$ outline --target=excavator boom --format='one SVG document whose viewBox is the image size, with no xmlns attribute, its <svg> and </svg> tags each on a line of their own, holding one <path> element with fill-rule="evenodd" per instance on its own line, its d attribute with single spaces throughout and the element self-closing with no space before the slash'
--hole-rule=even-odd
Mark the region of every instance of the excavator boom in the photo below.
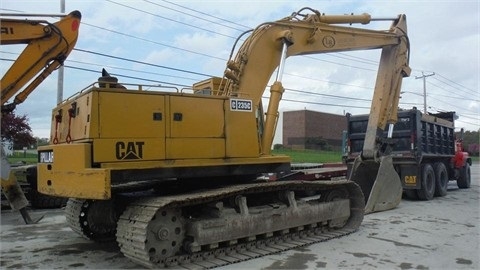
<svg viewBox="0 0 480 270">
<path fill-rule="evenodd" d="M 5 105 L 11 98 L 15 96 L 13 102 L 9 104 L 10 110 L 15 106 L 23 102 L 31 92 L 35 90 L 38 85 L 56 69 L 61 65 L 73 49 L 78 37 L 78 31 L 81 18 L 81 13 L 78 11 L 73 11 L 56 23 L 52 23 L 42 20 L 32 20 L 5 18 L 1 19 L 1 28 L 0 45 L 21 44 L 28 44 L 25 48 L 2 78 L 0 83 L 1 87 L 1 103 L 3 111 Z M 16 16 L 24 16 L 22 15 L 16 14 Z M 1 14 L 2 17 L 6 14 Z"/>
<path fill-rule="evenodd" d="M 388 147 L 385 142 L 380 142 L 378 134 L 385 130 L 388 123 L 391 127 L 397 121 L 396 117 L 402 79 L 410 75 L 409 60 L 409 42 L 407 34 L 406 15 L 400 15 L 396 18 L 372 19 L 368 14 L 345 16 L 328 16 L 315 13 L 303 17 L 303 21 L 297 18 L 298 13 L 279 21 L 263 24 L 256 28 L 239 50 L 234 60 L 229 61 L 225 74 L 224 82 L 216 93 L 222 95 L 250 97 L 259 108 L 264 88 L 274 70 L 278 67 L 277 81 L 270 88 L 271 93 L 263 131 L 261 148 L 263 154 L 269 155 L 278 118 L 278 107 L 284 90 L 281 84 L 281 75 L 285 58 L 295 55 L 325 53 L 342 51 L 376 49 L 381 48 L 382 52 L 372 102 L 365 143 L 362 154 L 353 169 L 349 179 L 358 183 L 365 195 L 367 213 L 394 208 L 399 204 L 402 192 L 401 182 L 393 167 L 391 159 L 385 151 Z M 379 31 L 339 26 L 335 24 L 368 23 L 372 20 L 392 20 L 392 25 L 388 31 Z"/>
</svg>

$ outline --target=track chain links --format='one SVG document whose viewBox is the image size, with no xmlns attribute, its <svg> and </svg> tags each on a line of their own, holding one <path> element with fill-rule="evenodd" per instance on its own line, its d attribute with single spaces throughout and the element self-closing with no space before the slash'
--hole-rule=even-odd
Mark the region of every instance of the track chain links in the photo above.
<svg viewBox="0 0 480 270">
<path fill-rule="evenodd" d="M 84 238 L 89 239 L 87 235 L 85 235 L 82 229 L 81 224 L 79 220 L 79 217 L 82 211 L 82 207 L 85 201 L 86 200 L 73 199 L 69 199 L 65 208 L 65 214 L 67 223 L 72 230 L 78 234 L 83 236 Z"/>
<path fill-rule="evenodd" d="M 115 218 L 112 218 L 110 209 L 114 209 L 108 205 L 112 202 L 106 201 L 100 201 L 96 202 L 91 200 L 76 199 L 70 198 L 67 202 L 65 209 L 66 221 L 70 228 L 84 238 L 98 242 L 110 242 L 115 240 Z"/>
<path fill-rule="evenodd" d="M 363 218 L 363 210 L 364 206 L 363 195 L 358 186 L 349 181 L 346 181 L 351 192 L 352 215 L 354 220 L 349 225 L 339 229 L 335 229 L 316 223 L 294 228 L 284 231 L 280 235 L 274 234 L 258 236 L 226 246 L 219 243 L 218 247 L 212 246 L 211 250 L 203 250 L 189 254 L 187 253 L 156 259 L 149 249 L 149 223 L 156 219 L 155 215 L 159 210 L 178 209 L 182 207 L 220 199 L 247 191 L 244 186 L 231 187 L 223 193 L 212 190 L 200 194 L 195 194 L 166 197 L 146 198 L 137 201 L 129 206 L 120 217 L 117 228 L 117 241 L 124 255 L 139 264 L 149 268 L 162 268 L 169 267 L 189 269 L 208 269 L 235 263 L 276 253 L 291 249 L 340 237 L 355 232 L 358 228 Z M 266 192 L 279 189 L 282 183 L 277 184 L 259 185 L 252 188 L 256 192 Z M 328 187 L 343 186 L 338 184 L 327 184 Z M 307 187 L 314 182 L 308 182 Z M 302 184 L 298 181 L 295 185 Z"/>
</svg>

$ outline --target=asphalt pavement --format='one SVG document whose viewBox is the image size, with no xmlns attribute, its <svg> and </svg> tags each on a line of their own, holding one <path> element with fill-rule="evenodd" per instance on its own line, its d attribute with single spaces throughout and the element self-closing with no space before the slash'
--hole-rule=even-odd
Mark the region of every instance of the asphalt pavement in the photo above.
<svg viewBox="0 0 480 270">
<path fill-rule="evenodd" d="M 458 189 L 454 180 L 450 182 L 447 196 L 428 201 L 411 201 L 404 199 L 396 209 L 367 215 L 358 231 L 352 234 L 336 239 L 218 268 L 216 269 L 480 269 L 479 245 L 480 241 L 480 167 L 477 163 L 472 166 L 472 184 L 470 189 Z M 1 215 L 0 240 L 0 269 L 140 269 L 143 268 L 131 262 L 121 254 L 116 244 L 98 244 L 82 238 L 73 232 L 66 224 L 62 209 L 30 211 L 32 216 L 46 215 L 39 224 L 25 226 L 20 215 L 10 210 L 2 210 Z"/>
</svg>

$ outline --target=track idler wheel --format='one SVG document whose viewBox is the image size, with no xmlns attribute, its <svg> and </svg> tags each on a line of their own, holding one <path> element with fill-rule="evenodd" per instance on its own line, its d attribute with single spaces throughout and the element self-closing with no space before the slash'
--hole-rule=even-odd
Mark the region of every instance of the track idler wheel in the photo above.
<svg viewBox="0 0 480 270">
<path fill-rule="evenodd" d="M 176 255 L 180 250 L 183 245 L 183 241 L 185 234 L 184 222 L 181 213 L 180 209 L 159 209 L 148 224 L 147 233 L 145 244 L 145 248 L 148 252 L 151 261 L 157 263 L 169 257 Z"/>
</svg>

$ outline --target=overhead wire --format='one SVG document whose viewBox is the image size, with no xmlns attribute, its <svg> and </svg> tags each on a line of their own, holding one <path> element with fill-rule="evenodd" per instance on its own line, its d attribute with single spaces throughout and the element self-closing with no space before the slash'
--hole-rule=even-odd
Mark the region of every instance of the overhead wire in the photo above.
<svg viewBox="0 0 480 270">
<path fill-rule="evenodd" d="M 127 71 L 130 72 L 134 72 L 144 74 L 148 74 L 173 78 L 178 79 L 194 81 L 196 81 L 199 79 L 195 79 L 188 77 L 174 75 L 162 73 L 148 71 L 135 69 L 128 68 L 116 66 L 112 66 L 103 64 L 98 64 L 81 61 L 73 60 L 68 60 L 68 62 L 70 62 L 80 64 L 96 66 L 104 68 L 114 69 Z"/>
<path fill-rule="evenodd" d="M 466 87 L 454 81 L 449 79 L 442 75 L 438 73 L 434 73 L 445 80 L 457 85 L 458 86 L 462 88 L 463 89 L 457 88 L 459 87 L 455 87 L 451 85 L 449 85 L 458 90 L 464 91 L 462 90 L 468 90 L 470 93 L 478 95 L 479 93 L 477 88 L 477 91 L 474 90 Z M 439 79 L 437 78 L 433 77 L 437 80 Z"/>
<path fill-rule="evenodd" d="M 184 11 L 179 10 L 169 7 L 162 5 L 158 3 L 146 0 L 143 0 L 143 1 L 151 4 L 157 6 L 170 10 L 186 15 L 208 22 L 215 24 L 217 24 L 223 26 L 223 27 L 242 32 L 246 29 L 241 29 L 237 28 L 224 24 L 220 23 L 217 21 L 216 21 L 205 19 L 205 16 L 202 17 L 187 13 Z M 178 5 L 177 6 L 183 7 L 181 8 L 185 9 L 189 9 L 189 8 Z M 174 5 L 177 5 L 173 3 L 169 2 L 170 4 Z M 204 15 L 205 15 L 205 13 L 201 13 Z M 169 1 L 165 1 L 163 2 L 167 2 Z M 247 28 L 249 27 L 245 27 L 243 28 Z"/>
<path fill-rule="evenodd" d="M 227 60 L 210 55 L 199 53 L 195 51 L 188 50 L 167 44 L 146 39 L 127 34 L 123 32 L 112 30 L 82 22 L 84 24 L 117 34 L 118 34 L 144 41 L 194 54 L 200 55 L 224 61 Z M 121 60 L 163 68 L 175 71 L 198 75 L 211 77 L 212 75 L 164 66 L 144 62 L 126 58 L 110 56 L 106 54 L 92 52 L 87 50 L 75 49 L 76 50 Z M 335 53 L 338 55 L 330 54 L 328 55 L 338 58 L 357 62 L 369 65 L 378 65 L 378 62 L 373 60 L 354 56 L 343 53 Z M 221 35 L 223 34 L 207 29 L 201 28 L 194 25 L 188 24 L 175 20 L 161 16 L 142 10 L 115 2 L 110 0 L 106 0 L 109 2 L 148 14 L 164 19 L 199 29 L 205 31 Z M 249 27 L 237 23 L 196 10 L 168 1 L 162 0 L 162 1 L 170 4 L 179 7 L 223 21 L 242 27 L 248 28 Z M 474 92 L 474 91 L 443 76 L 437 73 L 435 73 L 444 79 L 450 82 L 450 84 L 440 80 L 437 80 L 459 90 L 463 91 L 460 87 Z M 375 70 L 366 68 L 343 64 L 332 61 L 324 60 L 309 56 L 309 58 L 319 61 L 355 68 L 371 71 L 377 71 Z M 241 30 L 239 29 L 230 27 L 221 23 L 204 19 L 204 20 L 235 30 Z M 345 84 L 323 80 L 324 81 L 330 83 L 370 89 L 369 87 L 364 87 Z M 320 80 L 309 77 L 286 73 L 286 75 L 295 76 L 302 78 L 314 80 Z M 201 18 L 192 14 L 182 13 L 188 16 L 192 16 L 200 20 Z M 165 6 L 153 3 L 150 1 L 144 0 L 144 1 L 152 4 L 161 6 L 165 8 Z M 167 8 L 177 12 L 181 12 L 171 8 Z M 450 85 L 455 83 L 457 87 Z M 232 36 L 224 35 L 233 38 Z"/>
<path fill-rule="evenodd" d="M 183 69 L 175 68 L 162 65 L 155 64 L 137 60 L 131 59 L 130 59 L 123 57 L 114 56 L 102 53 L 101 53 L 77 48 L 73 50 L 84 52 L 101 56 L 114 59 L 135 63 L 161 68 L 170 70 L 180 72 L 191 74 L 204 76 L 209 77 L 213 77 L 213 75 L 198 72 L 190 71 Z"/>
<path fill-rule="evenodd" d="M 87 22 L 82 22 L 82 25 L 85 25 L 99 29 L 113 33 L 135 39 L 159 45 L 177 50 L 178 50 L 190 53 L 207 57 L 223 61 L 226 61 L 226 59 L 203 53 L 178 47 L 179 46 L 174 46 L 164 43 L 142 38 L 135 36 L 122 32 L 110 29 L 104 28 L 106 27 L 101 27 L 86 23 Z"/>
<path fill-rule="evenodd" d="M 351 61 L 361 62 L 365 64 L 378 65 L 378 62 L 370 59 L 353 56 L 343 53 L 336 53 L 340 55 L 335 57 L 346 59 L 351 58 Z M 186 25 L 192 27 L 203 30 L 205 29 L 190 24 L 186 24 L 178 21 L 167 18 L 163 16 L 158 16 L 155 14 L 129 6 L 121 4 L 111 0 L 106 0 L 109 2 L 139 11 L 144 13 L 153 15 L 162 18 Z M 376 69 L 372 69 L 350 65 L 339 63 L 332 61 L 321 59 L 311 56 L 303 56 L 315 60 L 329 63 L 348 67 L 370 71 L 376 71 Z M 195 15 L 179 11 L 179 10 L 167 7 L 150 1 L 144 0 L 146 2 L 162 7 L 170 9 L 188 16 L 192 16 L 195 18 L 199 18 L 206 21 L 211 22 L 215 24 L 230 28 L 230 27 L 220 23 L 205 19 Z M 182 5 L 176 4 L 172 2 L 168 1 L 162 1 L 172 5 L 197 13 L 223 21 L 229 21 L 222 18 L 210 15 L 210 14 L 195 10 Z M 212 32 L 216 34 L 222 35 L 224 34 L 211 30 L 207 30 L 208 32 Z M 299 75 L 285 73 L 286 75 L 295 76 Z M 226 61 L 226 59 L 222 59 L 217 57 L 213 57 L 223 61 Z M 247 26 L 241 25 L 241 27 L 249 28 Z M 241 31 L 241 29 L 236 28 L 235 30 Z M 212 57 L 209 55 L 205 55 L 203 56 Z M 178 49 L 178 47 L 172 46 L 174 48 Z M 195 53 L 199 53 L 190 51 L 188 52 Z M 229 36 L 228 37 L 234 38 L 236 37 Z"/>
<path fill-rule="evenodd" d="M 213 31 L 213 30 L 208 29 L 196 26 L 196 25 L 191 24 L 172 19 L 167 17 L 156 14 L 130 6 L 123 4 L 110 0 L 105 0 L 108 2 L 121 6 L 147 14 L 170 21 L 180 24 L 184 25 L 201 30 L 206 32 L 215 33 L 215 34 L 227 37 L 234 39 L 236 39 L 236 37 Z"/>
<path fill-rule="evenodd" d="M 250 29 L 251 27 L 244 25 L 240 24 L 237 22 L 231 21 L 224 18 L 221 18 L 208 13 L 204 12 L 194 9 L 190 8 L 186 6 L 180 5 L 171 1 L 164 0 L 160 0 L 162 1 L 178 7 L 198 13 L 203 15 L 206 16 L 224 21 L 232 24 L 235 25 L 246 28 L 246 29 Z"/>
<path fill-rule="evenodd" d="M 471 101 L 480 102 L 480 100 L 478 99 L 472 99 L 471 95 L 467 97 L 468 96 L 462 95 L 456 91 L 455 90 L 455 94 L 458 96 L 448 96 L 449 98 L 460 99 L 464 100 L 467 99 Z M 448 93 L 452 93 L 452 90 L 449 90 L 441 86 L 436 84 L 429 81 L 427 81 L 427 84 L 431 85 Z M 443 96 L 436 93 L 435 92 L 435 96 Z M 478 95 L 477 96 L 478 98 Z"/>
</svg>

